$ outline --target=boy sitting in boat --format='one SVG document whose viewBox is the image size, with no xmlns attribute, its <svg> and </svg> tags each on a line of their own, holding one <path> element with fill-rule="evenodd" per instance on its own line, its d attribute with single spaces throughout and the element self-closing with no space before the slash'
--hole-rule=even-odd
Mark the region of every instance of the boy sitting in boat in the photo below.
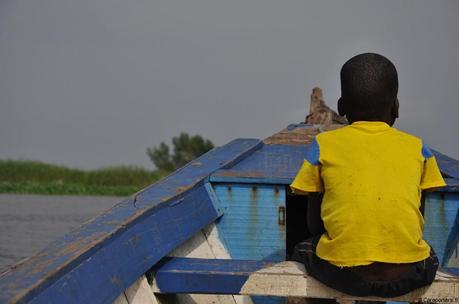
<svg viewBox="0 0 459 304">
<path fill-rule="evenodd" d="M 338 102 L 338 112 L 349 120 L 349 126 L 317 135 L 308 148 L 304 162 L 291 186 L 294 193 L 308 193 L 308 226 L 315 237 L 297 244 L 293 258 L 304 263 L 308 273 L 323 283 L 342 292 L 356 296 L 370 296 L 393 297 L 402 295 L 420 287 L 428 285 L 433 281 L 438 267 L 438 260 L 432 248 L 423 240 L 422 231 L 424 221 L 422 191 L 445 186 L 433 154 L 422 140 L 392 127 L 398 115 L 399 104 L 397 99 L 398 79 L 396 68 L 388 59 L 378 54 L 366 53 L 354 57 L 345 63 L 341 70 L 341 97 Z"/>
</svg>

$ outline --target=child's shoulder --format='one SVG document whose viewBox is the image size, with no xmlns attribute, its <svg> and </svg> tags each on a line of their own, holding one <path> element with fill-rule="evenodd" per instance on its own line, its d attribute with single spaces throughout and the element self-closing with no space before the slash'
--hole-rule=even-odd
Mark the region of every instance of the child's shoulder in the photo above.
<svg viewBox="0 0 459 304">
<path fill-rule="evenodd" d="M 422 144 L 422 139 L 414 135 L 398 129 L 392 127 L 396 136 L 401 137 L 405 140 L 410 141 L 417 144 Z"/>
<path fill-rule="evenodd" d="M 405 150 L 408 149 L 417 153 L 420 153 L 423 149 L 425 145 L 422 139 L 412 134 L 392 127 L 393 133 L 392 131 L 391 141 L 395 142 L 398 147 Z"/>
</svg>

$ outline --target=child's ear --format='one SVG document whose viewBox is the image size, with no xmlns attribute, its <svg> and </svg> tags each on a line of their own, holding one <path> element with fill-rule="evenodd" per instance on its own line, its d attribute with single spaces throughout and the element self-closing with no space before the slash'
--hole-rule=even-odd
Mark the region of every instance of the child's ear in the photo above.
<svg viewBox="0 0 459 304">
<path fill-rule="evenodd" d="M 397 98 L 393 103 L 393 105 L 390 112 L 390 121 L 389 125 L 392 126 L 395 122 L 395 121 L 399 116 L 399 102 Z"/>
<path fill-rule="evenodd" d="M 347 113 L 345 102 L 344 102 L 342 97 L 340 97 L 337 103 L 338 112 L 340 116 L 345 116 Z"/>
<path fill-rule="evenodd" d="M 399 117 L 399 103 L 398 98 L 397 98 L 394 103 L 393 107 L 392 108 L 392 112 L 391 114 L 394 119 Z"/>
</svg>

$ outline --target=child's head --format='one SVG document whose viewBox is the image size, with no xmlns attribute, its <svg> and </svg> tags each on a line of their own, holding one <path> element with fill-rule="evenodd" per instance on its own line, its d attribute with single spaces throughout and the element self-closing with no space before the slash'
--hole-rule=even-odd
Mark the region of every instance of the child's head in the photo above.
<svg viewBox="0 0 459 304">
<path fill-rule="evenodd" d="M 340 73 L 341 83 L 341 97 L 338 103 L 338 110 L 341 115 L 346 115 L 350 123 L 357 121 L 382 121 L 392 125 L 398 116 L 398 102 L 397 98 L 398 86 L 398 78 L 395 66 L 384 56 L 372 53 L 365 53 L 356 56 L 347 61 L 343 66 Z"/>
</svg>

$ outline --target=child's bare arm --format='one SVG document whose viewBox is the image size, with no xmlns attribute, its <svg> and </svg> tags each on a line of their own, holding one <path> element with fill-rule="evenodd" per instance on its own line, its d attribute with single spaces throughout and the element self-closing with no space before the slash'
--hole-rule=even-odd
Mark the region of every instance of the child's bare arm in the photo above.
<svg viewBox="0 0 459 304">
<path fill-rule="evenodd" d="M 421 197 L 420 208 L 419 208 L 422 215 L 424 217 L 425 206 L 426 192 L 427 191 L 423 191 Z"/>
</svg>

